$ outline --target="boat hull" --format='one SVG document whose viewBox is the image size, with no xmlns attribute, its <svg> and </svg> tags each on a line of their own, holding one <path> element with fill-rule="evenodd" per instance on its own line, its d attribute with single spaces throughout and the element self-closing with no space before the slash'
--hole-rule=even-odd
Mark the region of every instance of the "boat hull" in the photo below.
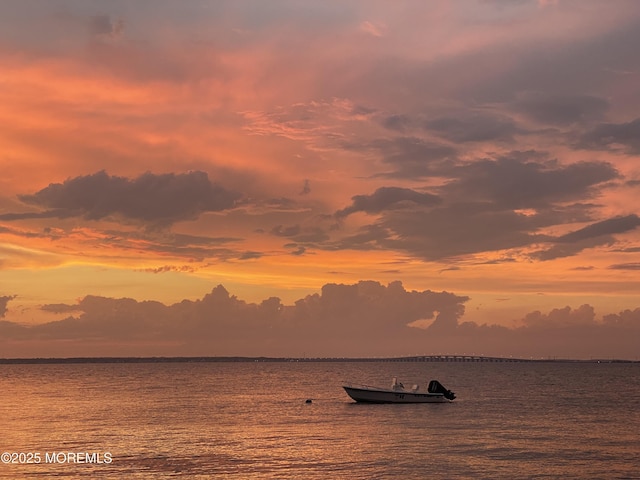
<svg viewBox="0 0 640 480">
<path fill-rule="evenodd" d="M 375 403 L 379 404 L 394 403 L 446 403 L 451 402 L 441 393 L 432 393 L 418 392 L 390 390 L 367 387 L 343 386 L 344 389 L 349 396 L 358 403 Z"/>
</svg>

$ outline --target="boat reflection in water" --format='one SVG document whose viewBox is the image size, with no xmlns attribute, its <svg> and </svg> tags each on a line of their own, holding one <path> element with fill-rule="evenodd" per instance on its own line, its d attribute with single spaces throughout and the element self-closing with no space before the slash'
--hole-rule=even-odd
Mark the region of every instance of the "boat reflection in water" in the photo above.
<svg viewBox="0 0 640 480">
<path fill-rule="evenodd" d="M 419 385 L 413 385 L 411 389 L 407 389 L 394 377 L 390 388 L 377 387 L 365 385 L 361 385 L 348 383 L 343 385 L 345 391 L 355 401 L 361 403 L 446 403 L 452 401 L 456 398 L 454 393 L 446 388 L 436 380 L 431 380 L 426 390 L 420 390 Z"/>
</svg>

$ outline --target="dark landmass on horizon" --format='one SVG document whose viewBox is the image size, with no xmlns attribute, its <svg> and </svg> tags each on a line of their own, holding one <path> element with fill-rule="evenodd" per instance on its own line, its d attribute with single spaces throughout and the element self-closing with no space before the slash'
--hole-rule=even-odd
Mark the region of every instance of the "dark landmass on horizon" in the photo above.
<svg viewBox="0 0 640 480">
<path fill-rule="evenodd" d="M 549 363 L 553 362 L 576 363 L 640 363 L 640 360 L 595 358 L 591 359 L 551 358 L 528 359 L 524 358 L 474 356 L 459 355 L 435 355 L 431 356 L 381 357 L 316 357 L 312 358 L 304 357 L 255 357 L 235 356 L 213 357 L 80 357 L 58 358 L 0 358 L 0 364 L 85 364 L 143 363 L 183 363 L 264 362 L 278 363 L 291 362 L 311 363 L 316 362 L 418 362 L 441 363 Z"/>
</svg>

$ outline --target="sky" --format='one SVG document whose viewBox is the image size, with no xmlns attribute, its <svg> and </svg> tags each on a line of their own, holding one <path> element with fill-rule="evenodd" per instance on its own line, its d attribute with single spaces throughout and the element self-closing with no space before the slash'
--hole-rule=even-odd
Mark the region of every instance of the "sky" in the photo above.
<svg viewBox="0 0 640 480">
<path fill-rule="evenodd" d="M 150 1 L 26 0 L 0 3 L 0 357 L 149 356 L 232 355 L 302 357 L 457 354 L 538 358 L 640 358 L 640 12 L 636 0 L 310 1 L 306 0 Z"/>
</svg>

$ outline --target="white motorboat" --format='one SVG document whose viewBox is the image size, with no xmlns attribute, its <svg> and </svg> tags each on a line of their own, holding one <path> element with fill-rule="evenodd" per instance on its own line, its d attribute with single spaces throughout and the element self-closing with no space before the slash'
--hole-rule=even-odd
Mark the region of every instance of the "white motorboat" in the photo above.
<svg viewBox="0 0 640 480">
<path fill-rule="evenodd" d="M 394 377 L 390 388 L 377 387 L 365 385 L 361 385 L 348 383 L 343 385 L 345 391 L 355 401 L 361 403 L 444 403 L 452 401 L 456 398 L 454 393 L 446 388 L 436 380 L 431 380 L 426 390 L 420 390 L 419 385 L 414 385 L 409 389 L 405 388 L 402 383 L 397 382 L 397 378 Z"/>
</svg>

